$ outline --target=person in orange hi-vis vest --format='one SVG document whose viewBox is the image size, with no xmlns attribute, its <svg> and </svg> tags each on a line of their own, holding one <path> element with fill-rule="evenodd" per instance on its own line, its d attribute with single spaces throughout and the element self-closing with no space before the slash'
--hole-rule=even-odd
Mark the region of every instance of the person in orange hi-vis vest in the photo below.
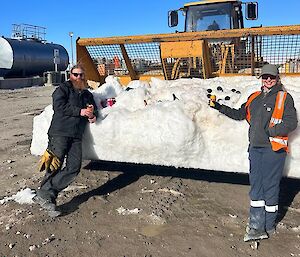
<svg viewBox="0 0 300 257">
<path fill-rule="evenodd" d="M 286 156 L 289 151 L 288 146 L 288 134 L 297 128 L 297 115 L 292 96 L 286 91 L 280 81 L 278 67 L 275 65 L 267 64 L 262 67 L 260 76 L 262 80 L 262 84 L 261 91 L 255 92 L 249 96 L 247 101 L 238 109 L 231 108 L 216 101 L 210 100 L 209 105 L 220 112 L 233 119 L 238 120 L 247 120 L 249 124 L 249 149 L 248 147 L 250 166 L 249 176 L 250 186 L 250 204 L 249 221 L 244 238 L 245 242 L 253 240 L 266 239 L 276 232 L 276 220 L 278 212 L 278 206 L 280 183 L 283 173 Z"/>
</svg>

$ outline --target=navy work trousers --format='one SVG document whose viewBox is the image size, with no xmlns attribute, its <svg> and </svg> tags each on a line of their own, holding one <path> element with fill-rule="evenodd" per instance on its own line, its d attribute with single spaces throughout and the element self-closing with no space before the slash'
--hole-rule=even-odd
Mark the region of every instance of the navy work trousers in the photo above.
<svg viewBox="0 0 300 257">
<path fill-rule="evenodd" d="M 269 147 L 251 147 L 249 150 L 250 172 L 249 177 L 251 189 L 249 195 L 251 200 L 250 207 L 250 218 L 249 227 L 262 231 L 270 231 L 275 228 L 275 223 L 278 212 L 278 205 L 280 186 L 280 181 L 282 177 L 286 156 L 286 152 L 282 150 L 275 152 Z"/>
<path fill-rule="evenodd" d="M 78 138 L 74 138 L 61 136 L 49 136 L 48 149 L 52 151 L 60 160 L 62 164 L 66 157 L 66 163 L 65 167 L 56 171 L 52 176 L 50 173 L 46 173 L 44 179 L 43 179 L 41 188 L 37 192 L 42 198 L 50 200 L 51 202 L 55 202 L 59 192 L 66 188 L 73 181 L 80 171 L 82 160 L 82 140 Z"/>
</svg>

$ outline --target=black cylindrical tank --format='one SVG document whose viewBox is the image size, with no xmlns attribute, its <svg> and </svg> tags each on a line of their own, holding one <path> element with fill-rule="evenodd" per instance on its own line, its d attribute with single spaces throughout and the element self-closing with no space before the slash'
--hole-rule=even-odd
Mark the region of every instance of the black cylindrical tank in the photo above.
<svg viewBox="0 0 300 257">
<path fill-rule="evenodd" d="M 39 75 L 42 76 L 43 72 L 50 71 L 55 71 L 55 67 L 54 58 L 55 58 L 57 65 L 57 71 L 63 71 L 67 69 L 69 62 L 69 58 L 68 54 L 66 50 L 63 46 L 57 44 L 49 43 L 44 43 L 39 41 L 26 39 L 26 40 L 11 39 L 2 37 L 0 40 L 0 77 L 9 78 L 26 77 Z"/>
</svg>

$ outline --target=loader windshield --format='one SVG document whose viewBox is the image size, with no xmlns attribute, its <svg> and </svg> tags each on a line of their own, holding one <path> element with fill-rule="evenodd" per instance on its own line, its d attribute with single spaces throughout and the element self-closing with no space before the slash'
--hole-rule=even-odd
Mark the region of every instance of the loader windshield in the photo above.
<svg viewBox="0 0 300 257">
<path fill-rule="evenodd" d="M 186 19 L 185 30 L 186 32 L 199 31 L 209 31 L 213 30 L 232 29 L 232 21 L 231 17 L 232 9 L 232 3 L 218 3 L 216 4 L 212 4 L 193 6 L 189 6 L 186 12 Z"/>
</svg>

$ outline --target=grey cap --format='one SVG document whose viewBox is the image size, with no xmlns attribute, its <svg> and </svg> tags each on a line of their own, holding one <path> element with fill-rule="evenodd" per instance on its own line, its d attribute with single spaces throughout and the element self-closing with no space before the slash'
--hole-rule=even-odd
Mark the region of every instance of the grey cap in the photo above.
<svg viewBox="0 0 300 257">
<path fill-rule="evenodd" d="M 267 64 L 263 66 L 261 72 L 260 76 L 258 77 L 262 77 L 261 76 L 266 74 L 271 75 L 278 76 L 279 74 L 278 68 L 277 65 Z"/>
</svg>

